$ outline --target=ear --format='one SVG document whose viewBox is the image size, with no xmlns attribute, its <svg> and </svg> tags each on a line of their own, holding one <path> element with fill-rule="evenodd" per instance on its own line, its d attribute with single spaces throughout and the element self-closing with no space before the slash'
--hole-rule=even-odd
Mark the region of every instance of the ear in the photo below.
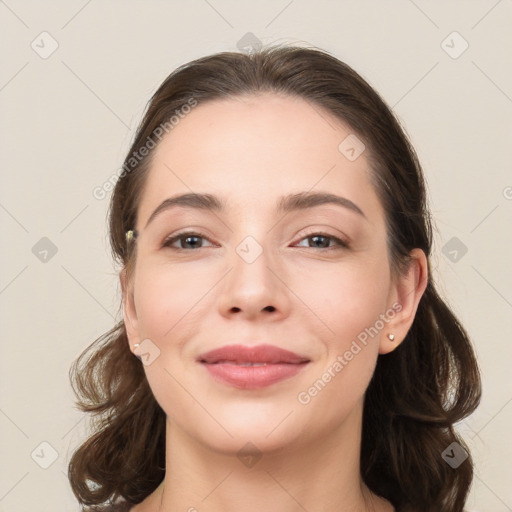
<svg viewBox="0 0 512 512">
<path fill-rule="evenodd" d="M 398 276 L 395 281 L 391 290 L 389 308 L 396 313 L 393 317 L 387 324 L 379 346 L 379 354 L 385 354 L 392 351 L 405 339 L 406 335 L 413 323 L 419 302 L 426 288 L 428 281 L 428 262 L 425 253 L 420 249 L 414 249 L 410 252 L 411 260 L 409 266 L 406 272 Z M 394 334 L 394 339 L 390 340 L 387 334 Z"/>
<path fill-rule="evenodd" d="M 138 354 L 137 346 L 141 343 L 139 335 L 137 316 L 134 302 L 133 287 L 128 282 L 126 268 L 123 268 L 119 274 L 122 292 L 123 312 L 123 317 L 129 343 L 130 350 L 136 355 Z"/>
</svg>

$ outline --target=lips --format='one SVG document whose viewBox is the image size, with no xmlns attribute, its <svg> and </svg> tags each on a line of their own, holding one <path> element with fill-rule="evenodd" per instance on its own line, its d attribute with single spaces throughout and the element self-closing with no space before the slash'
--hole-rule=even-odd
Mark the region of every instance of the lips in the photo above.
<svg viewBox="0 0 512 512">
<path fill-rule="evenodd" d="M 214 379 L 226 385 L 240 389 L 249 390 L 261 389 L 291 378 L 301 372 L 308 364 L 310 360 L 292 352 L 270 345 L 247 346 L 243 345 L 228 345 L 201 355 L 196 359 Z"/>
<path fill-rule="evenodd" d="M 236 345 L 227 345 L 203 354 L 198 357 L 198 361 L 207 364 L 216 364 L 220 363 L 229 364 L 234 364 L 242 366 L 257 366 L 282 363 L 285 364 L 299 364 L 310 361 L 309 359 L 287 350 L 272 345 L 265 344 L 256 346 Z"/>
</svg>

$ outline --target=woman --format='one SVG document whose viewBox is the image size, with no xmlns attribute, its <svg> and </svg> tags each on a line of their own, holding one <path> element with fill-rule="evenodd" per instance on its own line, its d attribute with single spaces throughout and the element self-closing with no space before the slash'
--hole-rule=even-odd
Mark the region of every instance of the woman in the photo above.
<svg viewBox="0 0 512 512">
<path fill-rule="evenodd" d="M 479 371 L 467 333 L 436 291 L 430 269 L 431 224 L 422 172 L 414 151 L 392 113 L 375 91 L 350 67 L 319 49 L 276 47 L 250 54 L 223 53 L 196 60 L 174 71 L 153 95 L 114 189 L 110 208 L 110 235 L 114 258 L 119 260 L 124 319 L 85 351 L 72 367 L 72 377 L 82 410 L 98 415 L 97 430 L 72 456 L 68 473 L 74 493 L 87 510 L 173 511 L 419 511 L 461 512 L 472 480 L 472 458 L 452 426 L 475 410 L 481 397 Z"/>
</svg>

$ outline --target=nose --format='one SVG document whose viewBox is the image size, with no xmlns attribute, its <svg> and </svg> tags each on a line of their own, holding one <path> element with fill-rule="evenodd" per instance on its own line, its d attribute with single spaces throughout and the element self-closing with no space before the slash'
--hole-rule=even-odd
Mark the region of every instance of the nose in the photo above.
<svg viewBox="0 0 512 512">
<path fill-rule="evenodd" d="M 232 318 L 235 314 L 239 317 L 248 320 L 262 319 L 273 320 L 282 319 L 289 314 L 290 302 L 290 292 L 285 283 L 286 279 L 276 262 L 271 259 L 268 252 L 264 250 L 254 261 L 245 259 L 237 253 L 232 259 L 231 269 L 226 276 L 221 288 L 221 293 L 219 299 L 219 309 L 221 314 L 226 317 Z"/>
</svg>

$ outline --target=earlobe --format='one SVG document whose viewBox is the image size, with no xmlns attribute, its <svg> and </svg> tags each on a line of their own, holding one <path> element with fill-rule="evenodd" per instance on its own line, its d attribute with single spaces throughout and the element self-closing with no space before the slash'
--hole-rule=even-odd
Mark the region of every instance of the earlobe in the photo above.
<svg viewBox="0 0 512 512">
<path fill-rule="evenodd" d="M 396 313 L 386 327 L 387 332 L 381 339 L 379 347 L 379 354 L 385 354 L 394 350 L 405 338 L 413 323 L 420 300 L 427 286 L 428 280 L 428 261 L 424 252 L 420 249 L 414 249 L 410 252 L 411 260 L 409 266 L 406 272 L 397 277 L 391 294 L 394 304 L 399 304 L 400 308 L 394 308 Z"/>
</svg>

